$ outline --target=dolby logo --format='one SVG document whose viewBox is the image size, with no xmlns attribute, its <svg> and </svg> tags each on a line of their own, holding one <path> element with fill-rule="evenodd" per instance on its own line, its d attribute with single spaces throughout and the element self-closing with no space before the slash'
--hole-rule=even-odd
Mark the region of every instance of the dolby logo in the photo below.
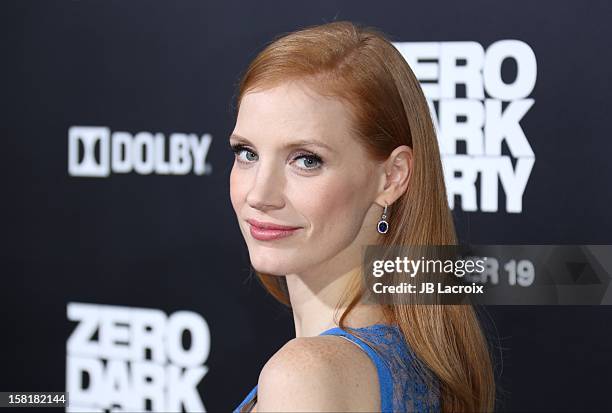
<svg viewBox="0 0 612 413">
<path fill-rule="evenodd" d="M 69 128 L 68 139 L 68 171 L 70 176 L 89 177 L 108 177 L 111 173 L 116 174 L 134 173 L 144 175 L 155 174 L 160 175 L 185 175 L 191 173 L 198 175 L 210 174 L 212 170 L 212 164 L 206 162 L 208 152 L 212 138 L 210 134 L 205 134 L 200 137 L 195 134 L 173 133 L 167 137 L 161 133 L 140 132 L 133 135 L 128 132 L 117 131 L 112 133 L 108 127 L 74 126 Z"/>
</svg>

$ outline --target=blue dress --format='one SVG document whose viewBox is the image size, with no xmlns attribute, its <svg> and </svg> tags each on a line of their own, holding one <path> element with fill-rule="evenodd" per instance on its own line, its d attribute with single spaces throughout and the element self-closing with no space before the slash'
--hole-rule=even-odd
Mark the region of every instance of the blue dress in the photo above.
<svg viewBox="0 0 612 413">
<path fill-rule="evenodd" d="M 367 327 L 350 329 L 345 330 L 335 327 L 325 331 L 319 335 L 333 335 L 342 336 L 358 345 L 368 355 L 375 365 L 378 373 L 382 412 L 440 412 L 439 383 L 432 373 L 418 362 L 408 346 L 398 326 L 383 324 L 375 324 Z M 238 413 L 257 393 L 257 384 L 233 412 Z"/>
</svg>

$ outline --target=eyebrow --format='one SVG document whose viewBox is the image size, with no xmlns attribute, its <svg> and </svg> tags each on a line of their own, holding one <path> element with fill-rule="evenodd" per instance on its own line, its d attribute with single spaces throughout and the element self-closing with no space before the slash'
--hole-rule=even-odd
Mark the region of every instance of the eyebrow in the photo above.
<svg viewBox="0 0 612 413">
<path fill-rule="evenodd" d="M 302 140 L 297 140 L 284 145 L 284 148 L 291 149 L 296 147 L 305 146 L 316 146 L 324 148 L 332 152 L 336 152 L 331 146 L 321 141 L 314 140 L 300 139 Z M 229 139 L 234 139 L 250 145 L 255 146 L 247 139 L 239 135 L 235 134 L 231 134 Z"/>
</svg>

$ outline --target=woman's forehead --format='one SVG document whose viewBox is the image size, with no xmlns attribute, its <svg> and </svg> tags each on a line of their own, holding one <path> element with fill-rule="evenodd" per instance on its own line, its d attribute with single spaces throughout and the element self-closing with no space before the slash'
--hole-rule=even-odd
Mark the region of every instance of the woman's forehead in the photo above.
<svg viewBox="0 0 612 413">
<path fill-rule="evenodd" d="M 331 145 L 338 144 L 345 144 L 350 134 L 350 111 L 341 100 L 322 96 L 309 88 L 295 83 L 287 83 L 271 88 L 247 93 L 243 96 L 238 114 L 235 133 L 248 139 L 255 139 L 259 136 L 298 139 L 316 139 L 323 140 Z"/>
</svg>

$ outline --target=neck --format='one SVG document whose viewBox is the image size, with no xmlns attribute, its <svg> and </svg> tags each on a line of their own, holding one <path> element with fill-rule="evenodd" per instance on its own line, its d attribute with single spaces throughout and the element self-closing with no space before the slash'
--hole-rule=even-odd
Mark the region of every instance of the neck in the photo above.
<svg viewBox="0 0 612 413">
<path fill-rule="evenodd" d="M 353 267 L 349 265 L 338 265 L 338 260 L 342 261 L 342 256 L 335 256 L 334 262 L 329 262 L 316 269 L 298 274 L 287 274 L 286 278 L 294 319 L 296 337 L 309 337 L 316 336 L 328 329 L 338 326 L 337 323 L 352 298 L 346 294 L 352 294 L 361 283 L 361 266 Z M 382 310 L 380 306 L 358 303 L 345 319 L 345 324 L 350 327 L 357 328 L 383 322 Z M 341 300 L 345 301 L 339 306 Z"/>
</svg>

